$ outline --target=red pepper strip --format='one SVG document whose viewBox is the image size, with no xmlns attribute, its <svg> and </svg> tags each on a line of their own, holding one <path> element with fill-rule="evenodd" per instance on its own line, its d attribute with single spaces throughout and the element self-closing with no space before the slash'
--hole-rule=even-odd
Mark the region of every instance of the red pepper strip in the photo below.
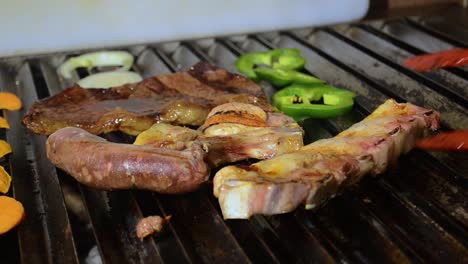
<svg viewBox="0 0 468 264">
<path fill-rule="evenodd" d="M 423 149 L 429 150 L 442 151 L 468 151 L 468 130 L 461 130 L 457 131 L 453 131 L 449 132 L 441 133 L 433 137 L 427 138 L 421 140 L 416 143 L 416 147 Z"/>
<path fill-rule="evenodd" d="M 414 70 L 419 71 L 428 71 L 448 67 L 460 67 L 468 64 L 468 49 L 453 49 L 434 53 L 417 56 L 407 59 L 403 63 L 403 65 Z"/>
</svg>

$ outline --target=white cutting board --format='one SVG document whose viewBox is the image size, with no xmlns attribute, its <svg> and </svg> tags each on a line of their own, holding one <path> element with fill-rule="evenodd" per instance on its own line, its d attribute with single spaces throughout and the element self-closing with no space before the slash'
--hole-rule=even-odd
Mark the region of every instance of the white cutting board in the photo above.
<svg viewBox="0 0 468 264">
<path fill-rule="evenodd" d="M 207 0 L 174 0 L 170 1 L 150 0 L 0 0 L 0 57 L 36 54 L 81 49 L 119 46 L 190 39 L 234 34 L 247 33 L 341 23 L 359 19 L 366 14 L 369 0 Z"/>
</svg>

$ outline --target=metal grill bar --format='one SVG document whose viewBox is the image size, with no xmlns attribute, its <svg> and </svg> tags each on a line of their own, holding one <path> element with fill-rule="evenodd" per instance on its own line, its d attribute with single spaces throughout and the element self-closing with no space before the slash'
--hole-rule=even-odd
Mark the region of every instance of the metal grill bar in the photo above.
<svg viewBox="0 0 468 264">
<path fill-rule="evenodd" d="M 26 199 L 25 210 L 30 214 L 25 223 L 26 228 L 19 230 L 19 239 L 21 255 L 20 257 L 23 262 L 27 261 L 32 254 L 39 259 L 50 261 L 73 263 L 78 261 L 69 222 L 58 179 L 55 172 L 55 168 L 42 153 L 45 153 L 45 138 L 34 135 L 26 135 L 24 129 L 19 122 L 15 122 L 11 129 L 7 133 L 7 138 L 15 151 L 11 157 L 10 166 L 12 175 L 15 179 L 13 186 L 14 195 L 22 201 Z M 26 99 L 23 103 L 27 109 L 37 98 L 35 93 L 36 89 L 31 71 L 30 65 L 26 63 L 18 70 L 18 85 L 10 85 L 11 89 L 17 86 L 17 90 L 9 90 Z M 11 119 L 20 120 L 24 111 L 11 113 Z M 43 229 L 43 232 L 38 232 L 38 222 Z M 44 248 L 38 252 L 37 248 Z M 35 198 L 31 199 L 32 193 Z"/>
<path fill-rule="evenodd" d="M 301 257 L 303 261 L 313 256 L 318 259 L 324 262 L 329 262 L 330 256 L 327 255 L 325 250 L 319 245 L 315 239 L 305 236 L 300 230 L 296 231 L 297 227 L 297 224 L 293 225 L 279 225 L 274 226 L 262 217 L 254 217 L 252 222 L 259 226 L 255 228 L 264 230 L 273 236 L 267 241 L 276 240 L 275 242 L 288 257 L 288 259 L 296 259 L 299 261 Z M 204 60 L 213 63 L 221 62 L 222 61 L 217 61 L 206 54 L 198 47 L 190 44 L 184 43 L 181 47 L 182 52 L 173 54 L 173 58 L 182 68 L 187 68 L 191 66 L 191 64 L 185 64 L 194 61 Z M 311 248 L 317 249 L 320 254 L 308 255 L 310 253 L 314 252 L 309 250 L 307 251 L 302 250 L 296 245 L 294 245 L 293 241 L 302 241 L 301 245 L 310 249 Z M 236 57 L 234 56 L 229 56 L 232 60 L 230 63 L 223 60 L 223 64 L 231 64 L 231 68 L 235 61 Z M 217 47 L 214 43 L 212 48 Z M 213 202 L 217 205 L 217 202 Z M 226 58 L 227 56 L 222 57 Z"/>
<path fill-rule="evenodd" d="M 367 34 L 358 28 L 349 28 L 346 36 L 353 40 L 352 45 L 361 50 L 369 54 L 395 69 L 402 72 L 421 83 L 423 83 L 432 89 L 437 91 L 445 96 L 463 106 L 468 104 L 468 95 L 466 95 L 464 89 L 468 84 L 468 80 L 456 76 L 444 70 L 440 71 L 431 72 L 424 74 L 420 74 L 407 69 L 400 64 L 404 61 L 404 59 L 414 55 L 395 48 L 391 44 L 381 40 L 370 34 Z M 433 79 L 439 80 L 442 82 L 446 82 L 447 86 L 433 81 Z M 333 34 L 343 39 L 344 37 L 332 31 Z"/>
<path fill-rule="evenodd" d="M 333 56 L 372 80 L 381 84 L 388 92 L 397 94 L 406 100 L 412 101 L 416 104 L 425 105 L 435 109 L 439 109 L 444 116 L 446 125 L 451 128 L 460 129 L 468 126 L 468 121 L 465 117 L 468 115 L 468 111 L 463 107 L 449 100 L 423 84 L 419 83 L 408 77 L 401 72 L 385 65 L 376 59 L 350 45 L 346 45 L 344 40 L 328 30 L 316 32 L 310 40 L 315 46 Z"/>
<path fill-rule="evenodd" d="M 427 31 L 422 30 L 424 27 L 417 27 L 417 23 L 411 23 L 410 25 L 410 20 L 392 20 L 394 21 L 389 21 L 381 25 L 381 30 L 386 33 L 419 49 L 424 52 L 436 52 L 441 50 L 445 50 L 457 47 L 465 47 L 466 45 L 448 40 L 435 35 Z"/>
<path fill-rule="evenodd" d="M 247 50 L 250 51 L 256 51 L 254 50 Z M 349 126 L 348 123 L 347 126 Z M 329 207 L 331 207 L 330 205 Z M 360 117 L 360 119 L 361 119 L 361 118 Z M 315 129 L 314 130 L 315 132 Z M 368 248 L 367 247 L 367 249 L 368 249 Z"/>
<path fill-rule="evenodd" d="M 440 30 L 441 29 L 435 29 L 431 26 L 427 27 L 427 23 L 418 23 L 413 19 L 407 19 L 406 22 L 410 25 L 428 34 L 433 35 L 447 42 L 452 44 L 457 47 L 467 47 L 468 45 L 467 43 L 462 40 L 465 38 L 463 34 L 459 37 L 455 38 L 452 36 L 448 35 Z"/>
<path fill-rule="evenodd" d="M 305 235 L 304 230 L 297 230 L 298 223 L 289 218 L 288 219 L 288 223 L 284 223 L 286 218 L 277 218 L 273 216 L 268 218 L 268 220 L 263 217 L 254 217 L 255 223 L 263 223 L 262 226 L 267 226 L 269 230 L 273 232 L 275 238 L 283 244 L 281 247 L 285 247 L 287 251 L 291 252 L 289 259 L 299 257 L 298 261 L 305 261 L 311 257 L 322 263 L 329 262 L 331 257 L 326 252 L 326 249 L 318 243 L 318 239 L 311 233 Z M 201 59 L 224 66 L 230 70 L 235 71 L 233 66 L 237 57 L 222 46 L 215 43 L 208 49 L 208 55 L 204 53 L 201 48 L 193 44 L 191 48 Z M 334 258 L 340 258 L 334 253 Z M 313 255 L 308 255 L 310 253 Z"/>
<path fill-rule="evenodd" d="M 56 68 L 67 58 L 60 54 L 37 59 L 0 63 L 0 86 L 21 96 L 25 106 L 22 112 L 4 112 L 13 127 L 3 135 L 14 149 L 7 166 L 13 177 L 13 195 L 24 204 L 28 215 L 18 231 L 18 236 L 4 259 L 26 263 L 33 258 L 37 263 L 58 262 L 84 262 L 90 249 L 95 245 L 103 263 L 115 263 L 272 262 L 366 263 L 459 262 L 468 259 L 467 178 L 466 154 L 444 154 L 413 151 L 400 161 L 397 167 L 378 179 L 367 179 L 315 212 L 299 209 L 290 214 L 273 216 L 256 216 L 249 220 L 223 220 L 218 203 L 209 185 L 194 193 L 177 196 L 161 195 L 143 191 L 98 191 L 80 185 L 49 163 L 45 155 L 45 137 L 30 134 L 19 122 L 25 110 L 36 100 L 58 92 L 78 80 L 78 75 L 67 83 L 57 77 Z M 467 92 L 468 76 L 465 69 L 452 69 L 420 74 L 399 66 L 403 59 L 411 55 L 451 48 L 455 45 L 464 45 L 465 39 L 435 32 L 446 27 L 447 21 L 427 18 L 409 18 L 298 32 L 285 32 L 253 35 L 246 38 L 226 38 L 169 45 L 138 46 L 129 49 L 137 58 L 133 69 L 145 77 L 187 69 L 201 59 L 235 72 L 234 61 L 244 52 L 262 51 L 278 47 L 298 47 L 307 60 L 306 71 L 333 85 L 353 90 L 359 95 L 355 109 L 345 116 L 323 121 L 305 120 L 306 143 L 331 136 L 359 121 L 389 97 L 438 109 L 442 112 L 446 128 L 468 128 Z M 140 241 L 135 234 L 135 225 L 140 217 L 154 214 L 174 216 L 165 232 Z M 75 219 L 76 206 L 71 205 L 70 194 L 86 214 Z M 118 134 L 108 134 L 107 138 L 112 141 L 129 142 L 129 138 Z M 268 95 L 276 90 L 270 86 L 265 86 Z M 449 33 L 464 31 L 458 27 Z M 1 237 L 0 247 L 7 243 Z"/>
<path fill-rule="evenodd" d="M 330 217 L 325 218 L 327 219 L 326 221 L 322 221 L 322 224 L 327 224 L 327 225 L 333 222 L 334 219 Z M 260 51 L 267 48 L 264 47 L 263 49 L 258 49 L 246 50 L 247 52 L 251 52 Z M 326 133 L 322 134 L 322 137 L 330 137 L 330 134 Z M 315 133 L 317 133 L 317 129 L 314 127 L 313 129 Z M 311 125 L 309 124 L 307 124 L 307 127 L 311 128 Z M 302 222 L 305 220 L 303 219 L 299 219 L 300 222 Z M 348 255 L 351 255 L 353 253 L 348 253 Z M 351 228 L 353 227 L 349 226 L 347 227 L 353 229 Z M 348 232 L 351 232 L 351 230 L 348 230 Z M 219 49 L 221 48 L 216 48 Z M 337 229 L 339 228 L 334 228 Z M 339 211 L 338 209 L 337 211 Z"/>
</svg>

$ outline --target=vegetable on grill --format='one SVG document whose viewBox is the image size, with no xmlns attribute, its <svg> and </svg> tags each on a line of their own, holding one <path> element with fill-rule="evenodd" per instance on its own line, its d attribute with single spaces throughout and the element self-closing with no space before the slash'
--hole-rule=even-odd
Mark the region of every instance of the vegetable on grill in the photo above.
<svg viewBox="0 0 468 264">
<path fill-rule="evenodd" d="M 412 57 L 404 61 L 403 65 L 414 70 L 423 72 L 426 71 L 437 70 L 435 69 L 450 67 L 460 67 L 468 65 L 468 49 L 453 49 L 439 52 Z"/>
<path fill-rule="evenodd" d="M 353 99 L 356 95 L 350 91 L 337 88 L 323 84 L 309 85 L 296 83 L 281 90 L 273 95 L 273 105 L 278 109 L 298 121 L 311 117 L 312 118 L 332 118 L 343 114 L 351 110 L 354 103 Z"/>
<path fill-rule="evenodd" d="M 11 183 L 11 177 L 8 173 L 4 168 L 3 166 L 0 166 L 0 193 L 7 193 L 10 187 Z"/>
<path fill-rule="evenodd" d="M 427 150 L 440 151 L 468 151 L 468 130 L 455 130 L 457 131 L 452 131 L 439 134 L 433 137 L 429 137 L 421 140 L 416 143 L 416 147 Z"/>
<path fill-rule="evenodd" d="M 279 110 L 299 121 L 309 117 L 316 118 L 329 118 L 338 116 L 347 112 L 351 109 L 354 103 L 353 99 L 356 95 L 349 91 L 326 85 L 323 81 L 311 75 L 298 71 L 303 68 L 305 64 L 305 60 L 301 55 L 299 49 L 277 49 L 266 52 L 261 52 L 244 54 L 237 60 L 236 65 L 237 69 L 251 79 L 267 81 L 277 87 L 287 87 L 274 94 L 272 100 L 275 107 Z"/>
<path fill-rule="evenodd" d="M 9 129 L 10 127 L 6 119 L 2 117 L 0 117 L 0 128 L 4 128 Z"/>
<path fill-rule="evenodd" d="M 292 70 L 288 70 L 268 68 L 257 68 L 253 71 L 257 74 L 258 79 L 267 81 L 278 87 L 282 87 L 286 85 L 290 84 L 294 82 L 306 84 L 316 84 L 323 83 L 323 81 L 317 78 L 307 74 L 300 72 Z"/>
<path fill-rule="evenodd" d="M 133 64 L 134 59 L 131 53 L 123 51 L 101 51 L 99 52 L 93 52 L 70 58 L 58 68 L 58 73 L 63 77 L 68 79 L 72 77 L 72 71 L 77 68 L 84 67 L 89 70 L 94 67 L 111 66 L 121 66 L 117 71 L 128 71 Z"/>
<path fill-rule="evenodd" d="M 24 218 L 24 209 L 21 203 L 14 199 L 10 197 L 6 196 L 0 196 L 0 235 L 5 233 L 9 231 L 20 223 Z"/>
<path fill-rule="evenodd" d="M 290 70 L 298 70 L 303 68 L 305 64 L 305 60 L 300 54 L 300 50 L 291 48 L 285 48 L 283 49 L 275 49 L 270 51 L 264 52 L 259 52 L 244 54 L 237 60 L 236 65 L 237 70 L 244 74 L 249 78 L 255 80 L 257 79 L 257 73 L 254 67 L 262 65 L 272 67 L 273 69 Z"/>
<path fill-rule="evenodd" d="M 107 88 L 120 86 L 126 84 L 139 82 L 143 80 L 141 76 L 135 72 L 119 71 L 113 71 L 111 72 L 103 72 L 90 75 L 82 79 L 77 82 L 81 87 L 86 88 Z"/>
<path fill-rule="evenodd" d="M 15 94 L 7 92 L 0 92 L 0 109 L 13 110 L 18 110 L 20 109 L 22 105 L 21 101 Z"/>
</svg>

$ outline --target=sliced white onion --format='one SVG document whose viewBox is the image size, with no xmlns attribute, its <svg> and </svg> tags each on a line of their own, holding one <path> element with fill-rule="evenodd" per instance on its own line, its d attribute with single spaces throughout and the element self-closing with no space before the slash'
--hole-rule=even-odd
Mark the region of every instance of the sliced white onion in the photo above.
<svg viewBox="0 0 468 264">
<path fill-rule="evenodd" d="M 142 77 L 138 74 L 134 72 L 122 71 L 112 71 L 110 72 L 104 72 L 90 75 L 82 79 L 77 82 L 81 87 L 86 88 L 109 88 L 131 83 L 136 83 L 142 81 Z"/>
<path fill-rule="evenodd" d="M 131 67 L 133 65 L 134 59 L 133 55 L 125 51 L 103 51 L 99 52 L 94 52 L 88 53 L 75 57 L 70 58 L 58 68 L 58 73 L 65 78 L 72 78 L 72 73 L 76 68 L 81 67 L 85 67 L 89 69 L 94 67 L 105 66 L 122 66 L 115 71 L 128 71 Z"/>
</svg>

